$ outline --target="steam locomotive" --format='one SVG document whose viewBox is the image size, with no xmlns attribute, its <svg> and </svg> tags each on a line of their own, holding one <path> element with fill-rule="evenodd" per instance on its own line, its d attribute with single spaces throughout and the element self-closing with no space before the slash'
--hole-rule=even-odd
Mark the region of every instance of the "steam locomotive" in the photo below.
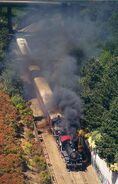
<svg viewBox="0 0 118 184">
<path fill-rule="evenodd" d="M 46 124 L 43 122 L 38 125 L 38 128 L 41 128 L 46 126 L 48 124 L 55 138 L 59 149 L 65 161 L 67 169 L 72 171 L 73 169 L 74 171 L 81 170 L 85 170 L 86 168 L 86 157 L 84 151 L 83 146 L 78 146 L 79 140 L 78 141 L 78 136 L 73 136 L 73 132 L 72 134 L 68 132 L 65 130 L 64 129 L 63 123 L 62 123 L 64 118 L 63 118 L 61 114 L 53 113 L 49 113 L 47 109 L 46 110 L 46 106 L 48 99 L 48 98 L 52 97 L 53 94 L 47 82 L 41 77 L 35 77 L 34 80 L 35 87 L 37 95 L 37 97 L 41 106 L 42 110 L 45 115 Z M 75 130 L 77 129 L 75 126 Z"/>
<path fill-rule="evenodd" d="M 67 167 L 68 171 L 77 171 L 81 170 L 82 171 L 86 169 L 86 157 L 83 148 L 83 146 L 78 146 L 78 143 L 79 141 L 77 136 L 69 135 L 66 132 L 63 128 L 62 123 L 62 117 L 58 116 L 56 118 L 52 119 L 52 132 L 56 140 L 58 147 L 61 152 L 62 155 L 64 159 L 66 164 L 66 169 Z"/>
</svg>

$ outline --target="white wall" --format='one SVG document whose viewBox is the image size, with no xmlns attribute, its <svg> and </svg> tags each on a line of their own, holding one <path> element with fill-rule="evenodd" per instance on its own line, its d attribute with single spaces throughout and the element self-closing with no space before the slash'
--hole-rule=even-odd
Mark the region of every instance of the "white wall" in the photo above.
<svg viewBox="0 0 118 184">
<path fill-rule="evenodd" d="M 112 172 L 111 172 L 107 166 L 106 162 L 99 157 L 94 151 L 91 152 L 92 162 L 93 166 L 95 167 L 98 173 L 99 178 L 102 184 L 118 184 L 118 173 Z"/>
</svg>

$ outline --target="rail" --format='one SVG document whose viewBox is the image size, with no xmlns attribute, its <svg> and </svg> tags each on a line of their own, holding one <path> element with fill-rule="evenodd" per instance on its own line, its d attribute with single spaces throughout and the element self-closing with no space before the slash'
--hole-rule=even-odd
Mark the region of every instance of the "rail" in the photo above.
<svg viewBox="0 0 118 184">
<path fill-rule="evenodd" d="M 38 142 L 40 142 L 40 143 L 42 146 L 44 156 L 46 160 L 48 170 L 50 174 L 51 178 L 51 182 L 54 184 L 58 184 L 58 182 L 55 175 L 51 162 L 49 156 L 45 143 L 44 139 L 43 138 L 41 134 L 39 137 L 37 129 L 35 122 L 34 124 L 34 127 L 35 137 Z M 42 139 L 43 141 L 44 142 L 41 141 Z"/>
<path fill-rule="evenodd" d="M 80 172 L 80 174 L 84 183 L 85 184 L 89 184 L 86 178 L 87 177 L 85 177 L 83 172 Z"/>
</svg>

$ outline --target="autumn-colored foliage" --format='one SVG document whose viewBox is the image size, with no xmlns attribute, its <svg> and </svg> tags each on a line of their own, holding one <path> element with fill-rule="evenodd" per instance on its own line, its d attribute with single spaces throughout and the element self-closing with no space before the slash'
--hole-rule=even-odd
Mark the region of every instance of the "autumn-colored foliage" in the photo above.
<svg viewBox="0 0 118 184">
<path fill-rule="evenodd" d="M 24 180 L 22 175 L 17 174 L 19 173 L 13 172 L 15 173 L 6 173 L 2 176 L 0 178 L 0 182 L 3 184 L 23 184 L 23 180 Z"/>
<path fill-rule="evenodd" d="M 17 138 L 17 134 L 14 127 L 14 124 L 17 124 L 17 111 L 13 105 L 8 95 L 0 91 L 0 182 L 4 184 L 22 184 L 24 183 L 24 179 L 22 173 L 21 161 L 20 156 L 21 149 L 19 140 Z"/>
<path fill-rule="evenodd" d="M 8 122 L 15 121 L 16 117 L 16 110 L 14 106 L 12 104 L 8 95 L 7 95 L 2 92 L 0 92 L 0 120 L 2 120 L 6 122 L 6 124 L 8 120 Z"/>
</svg>

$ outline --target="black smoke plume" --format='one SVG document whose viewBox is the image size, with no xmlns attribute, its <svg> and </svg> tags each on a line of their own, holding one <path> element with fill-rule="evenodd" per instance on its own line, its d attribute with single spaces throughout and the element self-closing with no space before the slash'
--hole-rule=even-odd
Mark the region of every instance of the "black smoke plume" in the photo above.
<svg viewBox="0 0 118 184">
<path fill-rule="evenodd" d="M 80 1 L 79 3 L 65 6 L 63 5 L 51 6 L 45 5 L 34 9 L 29 7 L 25 10 L 30 12 L 23 19 L 19 27 L 19 33 L 15 36 L 23 38 L 26 40 L 30 52 L 28 58 L 24 59 L 17 53 L 17 48 L 11 50 L 18 54 L 13 58 L 14 68 L 19 71 L 21 70 L 26 72 L 30 64 L 38 65 L 40 69 L 39 76 L 45 77 L 52 89 L 54 93 L 53 99 L 50 99 L 50 108 L 58 109 L 65 117 L 65 122 L 64 126 L 68 129 L 74 125 L 80 126 L 80 118 L 82 114 L 82 103 L 79 96 L 79 92 L 77 93 L 79 87 L 80 69 L 80 65 L 79 65 L 81 58 L 77 58 L 71 54 L 73 50 L 78 50 L 78 48 L 82 50 L 84 54 L 84 58 L 82 61 L 84 64 L 85 59 L 93 56 L 97 56 L 100 52 L 100 48 L 97 47 L 98 41 L 103 43 L 103 41 L 109 39 L 110 37 L 108 26 L 106 25 L 106 21 L 110 15 L 110 11 L 111 6 L 109 4 L 97 3 L 85 3 L 82 6 Z M 28 92 L 32 93 L 32 86 Z"/>
</svg>

